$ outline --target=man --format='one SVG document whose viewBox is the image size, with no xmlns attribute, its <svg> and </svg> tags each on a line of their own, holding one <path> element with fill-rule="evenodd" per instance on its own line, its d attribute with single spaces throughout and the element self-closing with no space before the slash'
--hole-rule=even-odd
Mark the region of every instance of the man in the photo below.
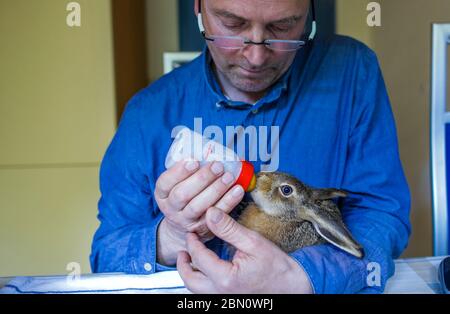
<svg viewBox="0 0 450 314">
<path fill-rule="evenodd" d="M 91 259 L 93 272 L 123 272 L 145 274 L 177 268 L 187 287 L 195 293 L 335 293 L 382 292 L 388 279 L 394 272 L 393 259 L 399 256 L 406 246 L 410 232 L 409 213 L 409 192 L 399 159 L 395 125 L 389 101 L 376 57 L 367 47 L 351 39 L 338 36 L 326 39 L 308 40 L 305 28 L 310 2 L 306 0 L 209 0 L 196 2 L 195 11 L 199 16 L 199 26 L 208 45 L 202 56 L 159 80 L 136 95 L 129 103 L 118 130 L 104 158 L 101 169 L 101 199 L 99 203 L 99 217 L 101 225 L 94 238 Z M 206 131 L 211 125 L 224 131 L 233 126 L 261 131 L 270 128 L 263 144 L 276 137 L 270 152 L 277 169 L 267 165 L 260 155 L 253 162 L 256 170 L 277 170 L 289 173 L 314 187 L 333 187 L 350 191 L 350 196 L 338 202 L 348 228 L 365 249 L 365 258 L 360 260 L 329 244 L 309 247 L 287 254 L 260 235 L 241 226 L 229 215 L 245 195 L 241 186 L 232 186 L 236 178 L 225 172 L 220 162 L 200 167 L 198 162 L 181 162 L 169 170 L 164 169 L 164 160 L 176 127 L 181 125 Z M 223 241 L 237 247 L 237 252 L 230 261 Z M 250 149 L 245 147 L 245 157 L 253 156 L 255 143 L 250 138 Z M 231 139 L 246 143 L 245 134 L 237 132 Z"/>
</svg>

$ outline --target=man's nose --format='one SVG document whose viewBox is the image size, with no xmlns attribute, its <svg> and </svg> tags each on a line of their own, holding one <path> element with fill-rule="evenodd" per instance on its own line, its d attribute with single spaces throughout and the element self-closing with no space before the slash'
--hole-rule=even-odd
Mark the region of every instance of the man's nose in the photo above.
<svg viewBox="0 0 450 314">
<path fill-rule="evenodd" d="M 251 66 L 255 68 L 259 67 L 265 64 L 270 53 L 270 51 L 265 44 L 248 44 L 245 48 L 243 53 L 246 58 Z M 252 42 L 257 43 L 261 43 L 265 40 L 262 34 L 255 34 L 252 39 Z"/>
<path fill-rule="evenodd" d="M 248 62 L 252 67 L 256 68 L 260 67 L 266 63 L 268 57 L 270 52 L 266 45 L 257 45 L 251 44 L 246 46 L 244 50 L 244 55 Z"/>
</svg>

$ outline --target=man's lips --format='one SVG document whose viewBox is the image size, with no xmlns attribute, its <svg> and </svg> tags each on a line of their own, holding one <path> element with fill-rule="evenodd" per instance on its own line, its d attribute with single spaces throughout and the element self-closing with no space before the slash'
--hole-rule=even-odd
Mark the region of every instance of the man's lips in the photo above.
<svg viewBox="0 0 450 314">
<path fill-rule="evenodd" d="M 240 68 L 248 72 L 253 73 L 260 73 L 266 71 L 263 69 L 255 69 L 257 70 L 253 69 L 247 69 L 242 67 Z"/>
<path fill-rule="evenodd" d="M 260 76 L 266 73 L 267 73 L 267 69 L 248 69 L 243 67 L 239 67 L 240 72 L 246 76 Z"/>
</svg>

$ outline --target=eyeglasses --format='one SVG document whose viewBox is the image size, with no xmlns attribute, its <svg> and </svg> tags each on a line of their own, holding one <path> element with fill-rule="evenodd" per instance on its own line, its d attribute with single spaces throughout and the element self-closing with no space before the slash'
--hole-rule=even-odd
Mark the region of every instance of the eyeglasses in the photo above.
<svg viewBox="0 0 450 314">
<path fill-rule="evenodd" d="M 258 45 L 263 45 L 272 50 L 279 51 L 284 51 L 286 52 L 291 51 L 295 51 L 299 49 L 305 45 L 305 41 L 289 40 L 267 40 L 259 43 L 248 40 L 242 37 L 232 36 L 211 36 L 207 37 L 204 33 L 203 35 L 205 40 L 213 42 L 215 46 L 220 48 L 233 50 L 236 49 L 240 49 L 249 44 Z"/>
<path fill-rule="evenodd" d="M 217 36 L 215 35 L 207 36 L 203 23 L 202 15 L 201 10 L 201 0 L 199 0 L 199 12 L 197 17 L 198 21 L 198 26 L 201 33 L 205 40 L 212 42 L 216 47 L 224 49 L 232 50 L 236 50 L 241 49 L 250 44 L 253 45 L 263 45 L 272 50 L 277 51 L 286 52 L 295 51 L 303 47 L 307 42 L 300 40 L 284 40 L 268 39 L 261 42 L 254 42 L 250 40 L 243 37 L 235 36 Z M 315 13 L 314 0 L 311 1 L 312 15 L 312 27 L 311 32 L 308 38 L 308 41 L 312 41 L 316 34 L 316 20 Z"/>
</svg>

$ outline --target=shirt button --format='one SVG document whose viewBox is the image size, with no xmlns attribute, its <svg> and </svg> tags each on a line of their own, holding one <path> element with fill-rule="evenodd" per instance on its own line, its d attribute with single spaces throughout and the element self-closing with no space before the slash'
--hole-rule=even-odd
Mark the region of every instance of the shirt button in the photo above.
<svg viewBox="0 0 450 314">
<path fill-rule="evenodd" d="M 254 109 L 256 110 L 252 110 L 252 113 L 256 115 L 258 113 L 258 109 Z"/>
<path fill-rule="evenodd" d="M 145 271 L 150 272 L 152 269 L 152 265 L 149 263 L 145 263 L 144 266 Z"/>
<path fill-rule="evenodd" d="M 217 108 L 221 108 L 222 106 L 220 102 L 217 102 L 216 105 Z"/>
</svg>

